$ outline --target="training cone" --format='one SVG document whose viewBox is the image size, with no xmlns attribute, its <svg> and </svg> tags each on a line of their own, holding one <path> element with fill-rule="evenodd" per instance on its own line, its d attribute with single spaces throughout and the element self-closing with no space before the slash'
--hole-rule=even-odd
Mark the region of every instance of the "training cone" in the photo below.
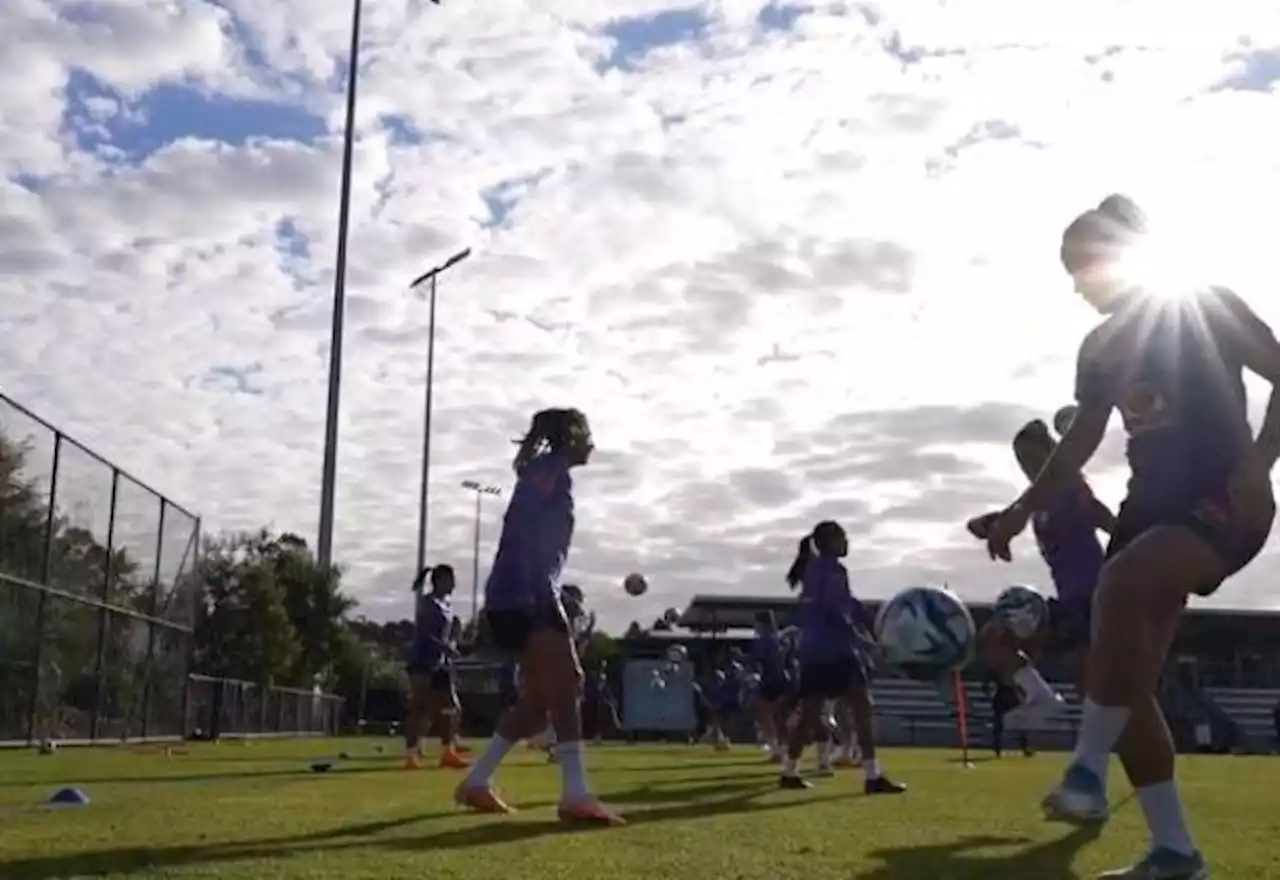
<svg viewBox="0 0 1280 880">
<path fill-rule="evenodd" d="M 50 799 L 49 803 L 56 805 L 88 805 L 91 801 L 84 792 L 75 788 L 63 788 L 56 792 Z"/>
</svg>

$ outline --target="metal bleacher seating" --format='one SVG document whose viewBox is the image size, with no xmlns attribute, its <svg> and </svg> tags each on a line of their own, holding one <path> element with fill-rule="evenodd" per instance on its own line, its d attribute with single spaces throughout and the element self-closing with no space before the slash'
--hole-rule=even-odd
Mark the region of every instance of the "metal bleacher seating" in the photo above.
<svg viewBox="0 0 1280 880">
<path fill-rule="evenodd" d="M 886 743 L 934 747 L 954 747 L 960 745 L 955 699 L 949 694 L 944 695 L 937 687 L 906 679 L 882 678 L 874 682 L 873 691 L 876 706 L 878 734 Z M 1206 688 L 1203 693 L 1239 726 L 1244 735 L 1243 749 L 1256 752 L 1272 752 L 1277 744 L 1274 713 L 1280 701 L 1280 689 Z M 1041 749 L 1070 748 L 1079 721 L 1080 709 L 1078 696 L 1071 684 L 1057 683 L 1057 688 L 1065 700 L 1064 708 L 1027 735 L 1032 746 Z M 990 743 L 992 714 L 989 696 L 978 682 L 966 682 L 968 735 L 970 747 L 983 747 Z"/>
</svg>

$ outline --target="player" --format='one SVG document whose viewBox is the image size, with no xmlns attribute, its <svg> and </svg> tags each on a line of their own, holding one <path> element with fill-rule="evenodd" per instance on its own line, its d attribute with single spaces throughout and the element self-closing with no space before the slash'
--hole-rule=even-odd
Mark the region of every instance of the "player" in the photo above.
<svg viewBox="0 0 1280 880">
<path fill-rule="evenodd" d="M 1060 698 L 1037 671 L 1033 658 L 1042 647 L 1064 659 L 1081 694 L 1086 689 L 1084 668 L 1090 633 L 1091 604 L 1105 555 L 1096 532 L 1111 533 L 1115 520 L 1109 509 L 1096 498 L 1083 476 L 1078 474 L 1031 515 L 1031 523 L 1039 550 L 1050 571 L 1058 596 L 1050 605 L 1050 615 L 1039 633 L 1022 640 L 998 619 L 989 619 L 979 635 L 983 660 L 1005 685 L 1012 685 L 1022 694 L 1022 705 L 1009 711 L 1003 720 L 1013 729 L 1027 729 L 1062 704 Z M 1034 480 L 1057 447 L 1044 421 L 1033 420 L 1020 429 L 1013 440 L 1014 455 L 1028 480 Z M 971 520 L 968 527 L 975 536 L 984 539 L 988 526 L 998 514 L 994 513 Z"/>
<path fill-rule="evenodd" d="M 455 587 L 454 571 L 448 564 L 424 568 L 415 580 L 413 587 L 417 607 L 413 642 L 407 667 L 409 679 L 409 706 L 405 721 L 406 769 L 417 769 L 422 766 L 421 740 L 433 723 L 439 725 L 442 747 L 440 767 L 459 769 L 466 768 L 470 764 L 457 750 L 456 719 L 461 707 L 456 692 L 453 662 L 457 648 L 451 639 L 457 622 L 448 599 Z M 423 587 L 429 577 L 431 592 L 423 596 Z"/>
<path fill-rule="evenodd" d="M 1183 608 L 1191 595 L 1208 596 L 1260 553 L 1276 515 L 1270 473 L 1280 452 L 1280 347 L 1271 331 L 1236 294 L 1223 289 L 1161 290 L 1134 285 L 1122 275 L 1124 253 L 1146 233 L 1141 212 L 1126 198 L 1113 195 L 1072 222 L 1064 234 L 1061 256 L 1078 292 L 1105 317 L 1081 344 L 1076 379 L 1077 414 L 1060 443 L 1028 490 L 990 524 L 987 539 L 992 558 L 1010 559 L 1010 540 L 1025 528 L 1031 515 L 1072 481 L 1099 446 L 1112 410 L 1119 409 L 1129 438 L 1127 452 L 1131 475 L 1126 498 L 1119 510 L 1095 598 L 1087 693 L 1076 749 L 1062 780 L 1043 802 L 1049 815 L 1076 822 L 1104 822 L 1109 811 L 1106 787 L 1109 754 L 1116 749 L 1140 802 L 1153 839 L 1151 851 L 1134 866 L 1102 876 L 1154 880 L 1203 880 L 1209 873 L 1187 827 L 1174 779 L 1175 750 L 1156 697 L 1157 683 Z M 1246 368 L 1272 383 L 1273 394 L 1256 441 L 1248 423 L 1243 373 Z"/>
<path fill-rule="evenodd" d="M 868 672 L 861 650 L 873 644 L 872 619 L 864 606 L 853 597 L 841 559 L 848 553 L 847 535 L 835 521 L 822 521 L 800 543 L 797 556 L 786 576 L 791 589 L 799 588 L 800 720 L 791 733 L 779 785 L 784 788 L 810 788 L 810 784 L 799 775 L 798 764 L 804 749 L 817 730 L 827 701 L 847 697 L 856 714 L 856 732 L 864 762 L 866 794 L 898 794 L 906 789 L 883 775 L 876 756 L 872 710 L 868 687 Z"/>
<path fill-rule="evenodd" d="M 752 660 L 759 679 L 756 704 L 758 725 L 769 752 L 770 762 L 781 763 L 783 756 L 783 746 L 779 726 L 779 714 L 787 692 L 785 651 L 779 636 L 775 617 L 772 611 L 765 610 L 758 613 L 755 620 L 756 637 L 752 647 Z"/>
<path fill-rule="evenodd" d="M 485 619 L 494 642 L 504 653 L 518 657 L 523 681 L 516 705 L 503 714 L 493 739 L 454 795 L 463 807 L 490 813 L 512 812 L 491 784 L 497 767 L 516 742 L 535 733 L 549 714 L 556 732 L 555 754 L 562 774 L 562 795 L 558 812 L 563 821 L 619 825 L 624 820 L 594 797 L 588 784 L 582 738 L 580 699 L 583 678 L 572 630 L 562 603 L 560 578 L 567 558 L 575 525 L 571 470 L 587 463 L 594 446 L 586 417 L 576 409 L 548 409 L 536 413 L 513 461 L 517 478 L 504 518 L 499 544 L 485 587 Z"/>
</svg>

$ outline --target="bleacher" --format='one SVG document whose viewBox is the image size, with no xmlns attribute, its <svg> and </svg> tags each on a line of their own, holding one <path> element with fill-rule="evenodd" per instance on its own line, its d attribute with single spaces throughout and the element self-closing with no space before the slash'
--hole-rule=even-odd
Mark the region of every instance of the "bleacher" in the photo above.
<svg viewBox="0 0 1280 880">
<path fill-rule="evenodd" d="M 1250 751 L 1273 751 L 1277 743 L 1277 733 L 1275 727 L 1274 711 L 1280 702 L 1280 689 L 1257 689 L 1213 687 L 1204 689 L 1208 697 L 1242 728 Z"/>
<path fill-rule="evenodd" d="M 955 699 L 949 694 L 945 696 L 937 687 L 901 678 L 882 678 L 875 681 L 873 688 L 877 719 L 877 734 L 885 742 L 891 744 L 936 747 L 955 747 L 960 745 Z M 1070 747 L 1079 718 L 1079 703 L 1073 687 L 1069 685 L 1058 685 L 1066 701 L 1064 707 L 1039 729 L 1027 733 L 1033 747 L 1042 749 Z M 992 711 L 989 697 L 979 683 L 965 681 L 969 746 L 983 747 L 991 742 Z"/>
</svg>

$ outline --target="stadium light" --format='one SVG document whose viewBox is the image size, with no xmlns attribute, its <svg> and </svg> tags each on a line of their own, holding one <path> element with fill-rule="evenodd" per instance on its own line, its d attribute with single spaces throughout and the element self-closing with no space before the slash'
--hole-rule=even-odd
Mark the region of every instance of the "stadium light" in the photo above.
<svg viewBox="0 0 1280 880">
<path fill-rule="evenodd" d="M 421 274 L 410 283 L 409 288 L 415 290 L 424 284 L 429 285 L 428 297 L 429 307 L 426 373 L 425 380 L 422 450 L 416 566 L 416 572 L 420 572 L 425 566 L 428 531 L 428 509 L 434 374 L 434 355 L 436 328 L 437 280 L 442 273 L 462 262 L 470 256 L 472 250 L 468 248 L 454 254 L 441 264 Z"/>
<path fill-rule="evenodd" d="M 475 622 L 478 612 L 479 566 L 482 500 L 485 495 L 497 497 L 501 496 L 501 488 L 488 484 L 483 484 L 473 480 L 465 480 L 460 484 L 463 488 L 473 492 L 475 496 L 474 521 L 472 591 L 471 620 Z"/>
</svg>

